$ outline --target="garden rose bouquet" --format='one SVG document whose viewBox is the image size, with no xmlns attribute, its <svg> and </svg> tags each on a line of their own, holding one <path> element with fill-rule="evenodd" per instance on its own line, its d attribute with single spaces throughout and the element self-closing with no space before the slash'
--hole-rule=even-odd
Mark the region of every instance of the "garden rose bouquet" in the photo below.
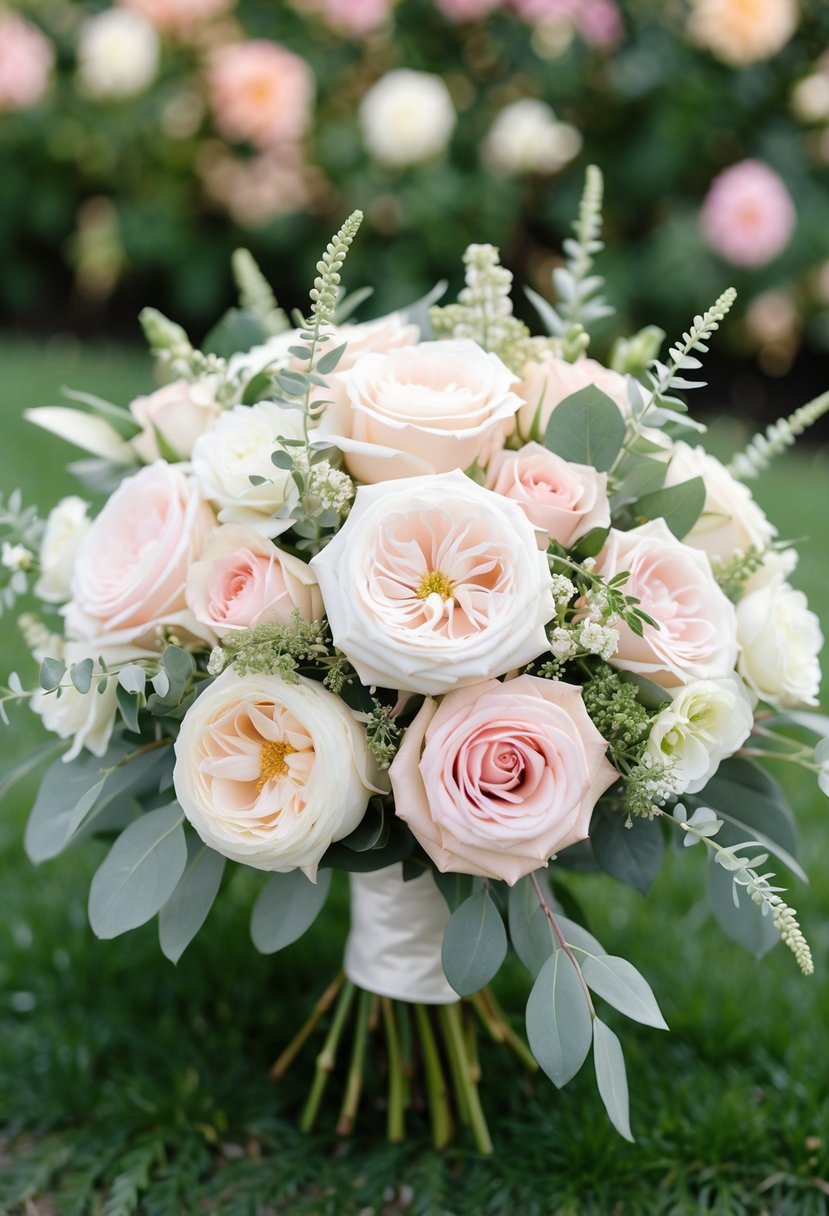
<svg viewBox="0 0 829 1216">
<path fill-rule="evenodd" d="M 255 946 L 270 953 L 300 937 L 322 909 L 334 870 L 351 875 L 352 921 L 344 968 L 276 1067 L 281 1073 L 331 1007 L 334 1011 L 302 1124 L 309 1128 L 354 1006 L 353 1057 L 339 1126 L 347 1131 L 357 1111 L 369 1025 L 381 1017 L 387 1039 L 390 1136 L 402 1136 L 405 1101 L 401 1034 L 423 1066 L 436 1144 L 445 1143 L 451 1124 L 445 1073 L 481 1150 L 491 1147 L 476 1088 L 472 1017 L 562 1087 L 593 1051 L 598 1088 L 615 1127 L 631 1136 L 621 1043 L 596 1010 L 600 1000 L 647 1026 L 666 1028 L 651 989 L 629 960 L 608 955 L 562 895 L 561 874 L 592 868 L 643 888 L 656 876 L 669 837 L 710 851 L 709 897 L 726 930 L 759 954 L 781 937 L 806 975 L 813 969 L 809 947 L 766 859 L 800 876 L 791 810 L 757 758 L 782 754 L 812 770 L 829 791 L 827 719 L 817 715 L 819 623 L 788 579 L 796 561 L 744 484 L 829 404 L 827 394 L 758 438 L 727 467 L 681 437 L 701 428 L 688 417 L 681 393 L 734 297 L 727 291 L 660 362 L 652 329 L 623 344 L 624 375 L 587 358 L 588 324 L 608 311 L 592 264 L 599 250 L 601 176 L 591 170 L 564 268 L 556 272 L 557 308 L 530 292 L 549 333 L 535 338 L 511 310 L 511 279 L 492 246 L 469 246 L 465 286 L 454 305 L 429 300 L 373 322 L 355 323 L 339 290 L 341 268 L 361 217 L 350 217 L 319 260 L 309 315 L 289 323 L 248 254 L 234 260 L 242 300 L 196 351 L 181 328 L 149 309 L 141 319 L 167 383 L 126 409 L 77 393 L 76 407 L 33 410 L 30 419 L 94 453 L 78 470 L 107 495 L 100 509 L 68 497 L 42 522 L 13 498 L 5 513 L 6 603 L 33 583 L 45 611 L 21 621 L 40 668 L 40 688 L 28 693 L 13 675 L 3 699 L 28 698 L 63 752 L 46 773 L 25 833 L 28 856 L 40 863 L 90 832 L 116 836 L 90 887 L 89 921 L 107 939 L 158 917 L 161 948 L 175 962 L 204 923 L 229 862 L 267 872 L 250 922 Z M 525 1016 L 529 1051 L 488 990 L 511 948 L 533 977 Z"/>
</svg>

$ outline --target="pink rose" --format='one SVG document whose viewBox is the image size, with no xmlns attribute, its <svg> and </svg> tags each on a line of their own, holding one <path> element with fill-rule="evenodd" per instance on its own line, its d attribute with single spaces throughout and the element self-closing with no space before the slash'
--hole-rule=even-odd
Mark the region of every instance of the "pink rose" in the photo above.
<svg viewBox="0 0 829 1216">
<path fill-rule="evenodd" d="M 142 460 L 149 463 L 160 459 L 159 440 L 180 460 L 189 459 L 196 439 L 214 424 L 221 412 L 209 385 L 177 380 L 148 395 L 136 398 L 130 405 L 130 411 L 144 430 L 132 440 L 132 445 Z"/>
<path fill-rule="evenodd" d="M 329 25 L 347 35 L 358 37 L 369 33 L 384 23 L 389 18 L 393 0 L 323 0 L 323 12 L 325 20 Z"/>
<path fill-rule="evenodd" d="M 487 469 L 487 488 L 516 502 L 536 529 L 539 548 L 545 549 L 551 538 L 567 548 L 593 529 L 610 527 L 610 512 L 607 494 L 607 474 L 598 472 L 591 467 L 568 462 L 537 443 L 531 443 L 516 451 L 501 451 L 492 458 Z"/>
<path fill-rule="evenodd" d="M 233 7 L 235 0 L 120 0 L 124 6 L 139 13 L 154 25 L 159 30 L 180 36 L 192 34 L 205 22 Z"/>
<path fill-rule="evenodd" d="M 27 108 L 36 105 L 46 92 L 54 60 L 54 51 L 51 43 L 39 29 L 13 12 L 0 13 L 0 112 Z"/>
<path fill-rule="evenodd" d="M 471 340 L 448 340 L 422 343 L 381 354 L 368 354 L 356 362 L 347 379 L 347 402 L 336 400 L 323 416 L 317 435 L 343 450 L 348 471 L 358 480 L 370 483 L 466 468 L 477 460 L 483 464 L 502 446 L 520 402 L 511 390 L 515 377 L 497 356 L 486 352 Z"/>
<path fill-rule="evenodd" d="M 737 266 L 761 267 L 777 257 L 788 244 L 796 225 L 796 213 L 792 199 L 782 179 L 766 164 L 757 160 L 745 160 L 726 169 L 715 178 L 703 203 L 700 215 L 700 224 L 703 236 L 710 247 L 725 260 Z"/>
<path fill-rule="evenodd" d="M 541 361 L 529 361 L 523 370 L 523 380 L 514 390 L 524 402 L 517 415 L 517 426 L 522 437 L 529 437 L 535 422 L 539 436 L 544 435 L 549 418 L 556 406 L 569 396 L 589 386 L 594 386 L 613 400 L 626 418 L 630 412 L 627 394 L 627 378 L 592 359 L 582 358 L 572 364 L 551 354 L 547 354 Z"/>
<path fill-rule="evenodd" d="M 644 626 L 643 637 L 638 637 L 626 624 L 618 623 L 619 643 L 611 665 L 640 674 L 667 688 L 697 680 L 724 678 L 733 672 L 737 657 L 736 611 L 714 579 L 706 553 L 677 541 L 661 517 L 626 533 L 611 529 L 607 544 L 597 560 L 597 569 L 606 579 L 626 570 L 630 575 L 623 588 L 624 594 L 639 597 L 641 607 L 660 627 Z"/>
<path fill-rule="evenodd" d="M 212 642 L 213 634 L 200 626 L 186 604 L 185 587 L 188 570 L 216 522 L 212 511 L 201 499 L 197 483 L 176 467 L 159 461 L 124 479 L 91 526 L 77 552 L 71 583 L 72 600 L 65 608 L 67 635 L 80 638 L 105 640 L 109 646 L 131 642 L 150 647 L 158 645 L 157 629 L 164 625 Z"/>
<path fill-rule="evenodd" d="M 278 44 L 264 40 L 230 43 L 218 50 L 212 58 L 208 74 L 208 86 L 218 131 L 231 141 L 247 141 L 261 148 L 299 141 L 309 125 L 314 86 L 313 77 L 306 61 Z"/>
<path fill-rule="evenodd" d="M 552 855 L 587 837 L 592 810 L 602 793 L 618 778 L 605 756 L 607 744 L 589 718 L 582 702 L 580 687 L 525 675 L 502 683 L 494 680 L 449 693 L 440 704 L 428 698 L 405 734 L 403 743 L 390 769 L 397 815 L 404 819 L 439 870 L 476 874 L 513 883 L 548 862 Z"/>
<path fill-rule="evenodd" d="M 186 600 L 196 619 L 213 630 L 217 636 L 264 622 L 275 621 L 288 624 L 295 610 L 307 621 L 319 620 L 323 614 L 322 598 L 315 578 L 309 567 L 299 559 L 279 550 L 271 541 L 250 529 L 235 525 L 226 525 L 218 528 L 209 536 L 199 559 L 191 566 L 186 582 Z"/>
</svg>

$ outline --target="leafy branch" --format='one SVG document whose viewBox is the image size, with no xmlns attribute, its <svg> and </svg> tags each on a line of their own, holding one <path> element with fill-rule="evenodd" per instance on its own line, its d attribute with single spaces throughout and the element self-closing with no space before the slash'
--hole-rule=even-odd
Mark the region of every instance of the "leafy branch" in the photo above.
<svg viewBox="0 0 829 1216">
<path fill-rule="evenodd" d="M 736 455 L 727 467 L 731 474 L 741 480 L 756 478 L 770 466 L 772 460 L 794 444 L 795 440 L 829 411 L 829 392 L 825 392 L 790 415 L 769 425 L 766 430 L 755 435 L 744 450 Z"/>
</svg>

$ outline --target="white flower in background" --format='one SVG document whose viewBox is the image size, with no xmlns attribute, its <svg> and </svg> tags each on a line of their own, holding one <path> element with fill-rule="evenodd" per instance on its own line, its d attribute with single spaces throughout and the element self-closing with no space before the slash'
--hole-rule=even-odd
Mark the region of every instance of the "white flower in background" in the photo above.
<svg viewBox="0 0 829 1216">
<path fill-rule="evenodd" d="M 360 121 L 366 146 L 371 155 L 382 163 L 397 167 L 419 164 L 439 156 L 445 151 L 456 122 L 456 114 L 450 94 L 443 80 L 438 75 L 401 68 L 387 73 L 365 94 L 360 107 Z"/>
<path fill-rule="evenodd" d="M 35 593 L 41 600 L 51 603 L 64 603 L 70 599 L 70 584 L 76 556 L 81 543 L 90 527 L 89 504 L 79 496 L 68 496 L 59 501 L 48 516 L 39 556 L 40 576 L 35 586 Z"/>
<path fill-rule="evenodd" d="M 290 472 L 276 467 L 271 460 L 271 453 L 279 447 L 278 438 L 302 439 L 303 433 L 303 416 L 300 410 L 285 409 L 272 402 L 261 402 L 251 406 L 237 406 L 221 415 L 214 428 L 196 439 L 192 453 L 192 470 L 205 498 L 217 508 L 220 523 L 243 523 L 263 535 L 273 537 L 290 526 L 290 520 L 273 518 L 275 512 L 296 498 L 296 490 Z M 250 476 L 265 478 L 262 485 L 253 485 Z"/>
<path fill-rule="evenodd" d="M 158 34 L 152 24 L 137 12 L 114 7 L 88 19 L 80 27 L 77 50 L 79 86 L 87 95 L 100 99 L 117 99 L 130 98 L 143 92 L 154 80 L 158 71 L 160 55 L 160 44 Z"/>
<path fill-rule="evenodd" d="M 683 543 L 727 561 L 738 551 L 745 553 L 752 547 L 761 552 L 769 546 L 776 534 L 776 530 L 756 503 L 748 487 L 732 476 L 721 462 L 698 446 L 693 448 L 681 440 L 673 444 L 665 485 L 672 486 L 699 476 L 704 480 L 706 495 L 702 513 L 690 532 L 683 537 Z"/>
<path fill-rule="evenodd" d="M 228 668 L 196 700 L 184 717 L 175 746 L 174 791 L 186 816 L 204 842 L 227 858 L 258 869 L 282 872 L 300 868 L 315 882 L 318 863 L 329 845 L 354 830 L 364 814 L 377 777 L 362 728 L 347 705 L 317 682 L 301 678 L 294 684 L 264 673 L 240 676 Z"/>
<path fill-rule="evenodd" d="M 829 73 L 824 69 L 813 73 L 799 81 L 793 89 L 791 103 L 793 112 L 797 118 L 806 123 L 821 123 L 829 120 Z"/>
<path fill-rule="evenodd" d="M 818 656 L 824 642 L 818 618 L 808 607 L 806 596 L 786 582 L 786 553 L 773 556 L 778 560 L 767 561 L 748 583 L 746 591 L 736 606 L 738 640 L 740 647 L 737 669 L 750 689 L 762 700 L 774 706 L 795 706 L 799 704 L 817 704 L 821 675 Z"/>
<path fill-rule="evenodd" d="M 65 764 L 75 759 L 83 747 L 96 756 L 102 756 L 107 749 L 117 713 L 117 678 L 109 678 L 104 692 L 98 692 L 94 684 L 87 694 L 80 694 L 66 677 L 59 697 L 54 693 L 36 693 L 31 702 L 32 708 L 41 718 L 46 729 L 62 738 L 73 740 L 72 747 L 61 757 Z M 139 658 L 152 657 L 151 652 L 131 646 L 110 647 L 71 641 L 66 643 L 61 659 L 68 667 L 89 658 L 102 657 L 111 671 L 114 666 L 134 661 Z"/>
<path fill-rule="evenodd" d="M 23 544 L 13 544 L 5 540 L 2 545 L 2 552 L 0 556 L 0 563 L 5 568 L 13 572 L 30 570 L 34 554 Z"/>
<path fill-rule="evenodd" d="M 671 692 L 672 702 L 661 710 L 653 722 L 645 753 L 657 764 L 668 763 L 671 771 L 672 792 L 679 794 L 694 793 L 702 789 L 713 776 L 722 760 L 734 754 L 749 736 L 753 723 L 752 702 L 741 680 L 734 675 L 720 679 L 695 681 Z"/>
<path fill-rule="evenodd" d="M 731 66 L 738 67 L 769 58 L 778 53 L 793 35 L 798 23 L 798 0 L 693 0 L 687 31 L 694 41 L 710 50 L 715 56 Z"/>
<path fill-rule="evenodd" d="M 582 145 L 582 137 L 576 128 L 567 123 L 557 120 L 551 106 L 537 98 L 523 98 L 505 107 L 496 117 L 483 144 L 483 158 L 495 168 L 511 174 L 529 173 L 550 174 L 558 171 L 578 154 Z"/>
</svg>

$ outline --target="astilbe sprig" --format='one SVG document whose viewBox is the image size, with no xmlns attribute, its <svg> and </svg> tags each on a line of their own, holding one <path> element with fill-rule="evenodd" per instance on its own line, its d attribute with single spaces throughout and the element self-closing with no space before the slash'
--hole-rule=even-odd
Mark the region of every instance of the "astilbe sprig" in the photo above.
<svg viewBox="0 0 829 1216">
<path fill-rule="evenodd" d="M 786 418 L 782 418 L 767 427 L 765 431 L 755 435 L 744 450 L 736 455 L 727 467 L 729 472 L 738 479 L 745 480 L 756 478 L 770 466 L 772 460 L 794 444 L 795 440 L 829 411 L 829 390 L 801 407 Z"/>
<path fill-rule="evenodd" d="M 254 316 L 268 335 L 275 336 L 287 330 L 290 324 L 286 313 L 279 306 L 271 286 L 250 252 L 243 247 L 234 251 L 231 261 L 232 271 L 237 288 L 241 307 Z"/>
</svg>

